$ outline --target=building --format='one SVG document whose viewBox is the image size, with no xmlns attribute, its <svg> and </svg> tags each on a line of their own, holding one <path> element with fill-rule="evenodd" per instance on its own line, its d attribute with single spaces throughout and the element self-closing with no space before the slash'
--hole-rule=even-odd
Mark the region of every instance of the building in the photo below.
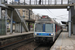
<svg viewBox="0 0 75 50">
<path fill-rule="evenodd" d="M 29 15 L 31 20 L 32 19 L 34 18 L 32 14 L 33 14 L 32 9 L 19 9 L 19 10 L 21 17 L 22 17 L 27 20 L 28 18 L 29 20 Z M 30 10 L 30 14 L 29 13 Z"/>
<path fill-rule="evenodd" d="M 24 18 L 27 24 L 30 31 L 32 31 L 34 27 L 35 26 L 33 26 L 35 21 L 34 12 L 33 14 L 32 9 L 19 9 L 20 14 L 22 18 Z"/>
<path fill-rule="evenodd" d="M 35 20 L 41 19 L 41 17 L 38 13 L 36 16 L 35 14 Z"/>
<path fill-rule="evenodd" d="M 27 23 L 28 27 L 29 28 L 30 28 L 31 31 L 35 29 L 33 29 L 34 27 L 34 22 L 42 17 L 39 16 L 39 14 L 35 15 L 32 10 L 33 9 L 19 9 L 20 14 L 22 18 L 24 18 Z M 29 12 L 30 12 L 30 13 L 29 14 Z M 31 26 L 29 26 L 29 25 L 30 25 Z"/>
</svg>

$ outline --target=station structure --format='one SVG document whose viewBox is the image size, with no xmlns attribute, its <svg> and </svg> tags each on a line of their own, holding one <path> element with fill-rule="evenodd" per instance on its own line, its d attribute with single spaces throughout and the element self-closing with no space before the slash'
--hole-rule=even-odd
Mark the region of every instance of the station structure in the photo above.
<svg viewBox="0 0 75 50">
<path fill-rule="evenodd" d="M 41 1 L 41 3 L 39 4 L 39 1 L 38 0 L 34 0 L 32 1 L 32 0 L 23 0 L 22 2 L 21 0 L 13 0 L 10 2 L 7 1 L 7 0 L 0 0 L 0 17 L 2 19 L 2 14 L 1 13 L 4 8 L 5 12 L 6 15 L 5 15 L 5 22 L 6 24 L 5 24 L 5 27 L 7 25 L 7 14 L 11 18 L 11 29 L 10 30 L 11 33 L 12 33 L 12 23 L 14 19 L 15 22 L 21 22 L 25 30 L 25 31 L 29 31 L 29 29 L 27 28 L 27 26 L 24 20 L 20 17 L 20 15 L 17 9 L 19 8 L 20 9 L 22 8 L 23 9 L 23 8 L 26 9 L 27 8 L 27 9 L 36 9 L 37 8 L 37 9 L 45 9 L 46 7 L 47 9 L 67 9 L 69 11 L 69 20 L 68 20 L 68 26 L 69 26 L 69 38 L 71 36 L 71 32 L 73 33 L 74 31 L 71 31 L 73 29 L 74 30 L 74 12 L 75 12 L 74 9 L 75 9 L 75 6 L 74 6 L 75 4 L 74 4 L 75 1 L 74 0 L 66 0 L 65 2 L 64 0 L 60 0 L 60 2 L 57 1 L 55 0 L 55 1 L 49 0 L 47 1 L 45 0 L 45 1 L 44 0 Z M 73 26 L 70 26 L 73 25 Z M 7 31 L 7 28 L 6 31 Z M 15 1 L 17 1 L 15 2 Z M 17 16 L 15 17 L 15 16 Z M 73 19 L 71 20 L 71 19 Z M 10 3 L 11 3 L 11 4 Z M 72 24 L 71 24 L 72 23 Z M 73 27 L 73 28 L 72 27 Z"/>
<path fill-rule="evenodd" d="M 17 24 L 21 24 L 22 26 L 26 33 L 27 32 L 31 33 L 33 32 L 29 32 L 29 30 L 26 24 L 26 21 L 22 18 L 21 17 L 19 11 L 18 13 L 18 9 L 65 9 L 69 12 L 68 17 L 69 18 L 67 24 L 69 29 L 67 30 L 69 31 L 68 36 L 71 37 L 71 34 L 75 34 L 75 30 L 74 32 L 75 26 L 75 21 L 74 23 L 75 19 L 74 21 L 75 17 L 74 18 L 75 14 L 75 0 L 58 0 L 60 1 L 54 0 L 41 0 L 41 2 L 38 0 L 10 0 L 12 1 L 6 0 L 0 0 L 0 36 L 2 37 L 1 40 L 4 36 L 5 38 L 5 36 L 7 33 L 7 17 L 8 15 L 11 19 L 11 24 L 10 28 L 11 26 L 10 31 L 11 35 L 8 36 L 11 36 L 13 32 L 13 19 L 16 23 Z M 5 10 L 5 17 L 2 16 L 2 10 Z M 22 31 L 22 28 L 20 28 L 21 30 L 19 31 Z M 34 21 L 30 20 L 28 21 L 32 21 L 32 22 Z M 17 34 L 16 36 L 18 36 Z M 8 37 L 7 35 L 6 37 Z M 15 1 L 16 1 L 16 2 L 15 3 Z M 29 18 L 30 18 L 30 17 L 29 16 Z M 30 22 L 29 23 L 30 25 Z M 29 27 L 30 27 L 30 26 L 29 25 Z M 4 34 L 5 35 L 3 35 L 3 34 Z M 20 34 L 19 33 L 19 35 L 20 35 Z M 23 33 L 23 35 L 24 35 L 24 34 Z"/>
</svg>

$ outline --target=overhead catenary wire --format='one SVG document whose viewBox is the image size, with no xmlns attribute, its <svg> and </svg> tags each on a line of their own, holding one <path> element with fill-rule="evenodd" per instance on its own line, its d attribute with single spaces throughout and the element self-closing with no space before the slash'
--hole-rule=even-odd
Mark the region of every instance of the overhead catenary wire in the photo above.
<svg viewBox="0 0 75 50">
<path fill-rule="evenodd" d="M 48 12 L 51 12 L 56 18 L 56 15 L 52 13 L 49 9 L 46 9 L 50 11 Z"/>
<path fill-rule="evenodd" d="M 69 15 L 67 14 L 57 16 L 54 14 L 48 9 L 46 10 L 49 10 L 50 13 L 53 14 L 56 19 L 58 18 L 56 17 L 60 17 L 64 19 L 68 19 L 61 16 Z M 60 19 L 59 18 L 59 20 L 60 20 Z"/>
<path fill-rule="evenodd" d="M 45 13 L 50 15 L 48 16 L 53 16 L 50 18 L 54 18 L 60 20 L 59 18 L 68 19 L 67 18 L 67 16 L 66 15 L 68 14 L 63 14 L 58 16 L 57 16 L 51 11 L 48 9 L 43 9 L 48 13 Z M 43 15 L 43 14 L 38 13 L 38 14 Z M 64 17 L 66 16 L 66 18 Z"/>
<path fill-rule="evenodd" d="M 64 16 L 69 14 L 65 14 L 57 16 L 54 14 L 48 9 L 50 13 L 51 12 L 55 17 L 59 17 Z"/>
<path fill-rule="evenodd" d="M 54 17 L 56 17 L 52 15 L 54 14 L 52 14 L 48 11 L 47 10 L 46 8 L 45 10 L 50 13 L 47 14 L 49 14 Z"/>
<path fill-rule="evenodd" d="M 56 16 L 59 17 L 64 16 L 69 14 L 65 14 L 63 15 Z"/>
</svg>

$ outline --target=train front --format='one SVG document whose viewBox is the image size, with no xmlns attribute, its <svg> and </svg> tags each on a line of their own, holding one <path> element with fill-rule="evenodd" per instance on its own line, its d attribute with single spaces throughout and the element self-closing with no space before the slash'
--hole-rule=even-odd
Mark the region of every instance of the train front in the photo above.
<svg viewBox="0 0 75 50">
<path fill-rule="evenodd" d="M 55 24 L 51 22 L 52 21 L 48 18 L 43 18 L 45 19 L 41 18 L 43 19 L 37 21 L 35 24 L 34 29 L 34 33 L 35 41 L 38 42 L 53 42 L 54 41 L 55 33 Z"/>
</svg>

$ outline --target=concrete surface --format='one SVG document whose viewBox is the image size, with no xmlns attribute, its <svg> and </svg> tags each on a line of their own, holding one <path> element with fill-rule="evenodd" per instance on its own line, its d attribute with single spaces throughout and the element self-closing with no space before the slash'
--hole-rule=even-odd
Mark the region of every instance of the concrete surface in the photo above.
<svg viewBox="0 0 75 50">
<path fill-rule="evenodd" d="M 20 33 L 12 33 L 14 34 L 7 33 L 7 35 L 1 35 L 0 38 L 1 39 L 12 37 L 23 35 L 30 34 L 34 32 L 32 31 L 28 32 L 26 32 Z"/>
<path fill-rule="evenodd" d="M 54 44 L 51 48 L 50 50 L 75 50 L 75 35 L 72 35 L 69 39 L 68 34 L 68 32 L 62 32 Z"/>
<path fill-rule="evenodd" d="M 68 4 L 62 4 L 64 5 L 59 4 L 57 5 L 53 4 L 55 5 L 7 5 L 7 6 L 15 8 L 20 8 L 18 9 L 22 8 L 26 8 L 30 9 L 28 8 L 33 9 L 47 9 L 45 8 L 49 9 L 47 8 L 51 9 L 55 9 L 59 8 L 64 9 L 62 8 L 67 8 Z M 72 4 L 69 6 L 74 6 Z"/>
</svg>

